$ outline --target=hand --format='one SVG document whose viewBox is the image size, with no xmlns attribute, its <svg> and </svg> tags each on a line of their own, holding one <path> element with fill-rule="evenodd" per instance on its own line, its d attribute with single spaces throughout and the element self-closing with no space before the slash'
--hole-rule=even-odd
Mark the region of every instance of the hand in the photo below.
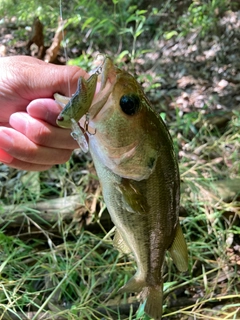
<svg viewBox="0 0 240 320">
<path fill-rule="evenodd" d="M 73 149 L 78 148 L 77 144 L 70 135 L 70 130 L 59 128 L 56 124 L 56 119 L 61 110 L 53 99 L 53 94 L 56 92 L 66 96 L 70 96 L 75 92 L 79 76 L 88 77 L 86 72 L 77 67 L 71 66 L 60 66 L 49 64 L 31 57 L 23 56 L 15 56 L 13 57 L 0 58 L 0 161 L 11 167 L 25 170 L 38 171 L 49 169 L 52 165 L 66 162 L 69 158 Z"/>
</svg>

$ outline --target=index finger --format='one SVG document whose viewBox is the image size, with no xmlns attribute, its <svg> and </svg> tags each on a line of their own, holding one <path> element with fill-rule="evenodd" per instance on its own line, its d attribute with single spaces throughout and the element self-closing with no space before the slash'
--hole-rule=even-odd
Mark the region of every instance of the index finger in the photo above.
<svg viewBox="0 0 240 320">
<path fill-rule="evenodd" d="M 31 101 L 27 107 L 27 112 L 30 116 L 44 121 L 54 126 L 57 126 L 56 121 L 57 117 L 61 111 L 62 110 L 60 106 L 52 99 L 38 99 Z"/>
</svg>

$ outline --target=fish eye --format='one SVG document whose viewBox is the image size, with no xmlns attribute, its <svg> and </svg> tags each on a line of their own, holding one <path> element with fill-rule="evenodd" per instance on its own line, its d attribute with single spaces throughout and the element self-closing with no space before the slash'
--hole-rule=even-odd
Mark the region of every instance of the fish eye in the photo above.
<svg viewBox="0 0 240 320">
<path fill-rule="evenodd" d="M 128 115 L 132 115 L 137 114 L 135 113 L 139 110 L 140 104 L 140 100 L 138 96 L 139 95 L 133 94 L 129 94 L 127 95 L 123 95 L 120 100 L 120 106 L 123 112 Z"/>
</svg>

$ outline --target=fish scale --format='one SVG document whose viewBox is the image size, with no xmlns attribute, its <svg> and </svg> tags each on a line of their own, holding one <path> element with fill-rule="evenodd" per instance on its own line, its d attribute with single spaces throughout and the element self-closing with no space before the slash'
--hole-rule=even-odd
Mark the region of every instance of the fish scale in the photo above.
<svg viewBox="0 0 240 320">
<path fill-rule="evenodd" d="M 93 100 L 86 103 L 91 106 L 87 109 L 82 102 L 81 95 L 86 96 L 86 92 L 77 92 L 74 96 L 74 103 L 70 100 L 66 107 L 62 110 L 59 125 L 64 127 L 65 120 L 71 118 L 71 114 L 79 114 L 80 118 L 73 118 L 84 127 L 84 122 L 80 119 L 88 111 L 88 126 L 94 134 L 87 132 L 89 147 L 101 185 L 104 199 L 112 220 L 116 226 L 117 230 L 114 242 L 119 249 L 128 252 L 132 252 L 137 265 L 136 273 L 118 292 L 138 292 L 142 301 L 145 302 L 145 312 L 155 320 L 160 320 L 162 315 L 163 286 L 162 271 L 166 251 L 169 250 L 175 264 L 180 271 L 188 271 L 188 259 L 187 248 L 179 221 L 179 209 L 180 187 L 178 164 L 174 153 L 173 142 L 166 126 L 160 117 L 151 107 L 142 89 L 133 76 L 115 67 L 111 59 L 107 57 L 102 67 L 102 74 L 98 76 L 98 81 L 102 83 L 99 91 L 95 93 Z M 93 88 L 88 81 L 84 81 L 86 85 L 85 91 L 90 91 L 87 96 L 93 96 Z"/>
</svg>

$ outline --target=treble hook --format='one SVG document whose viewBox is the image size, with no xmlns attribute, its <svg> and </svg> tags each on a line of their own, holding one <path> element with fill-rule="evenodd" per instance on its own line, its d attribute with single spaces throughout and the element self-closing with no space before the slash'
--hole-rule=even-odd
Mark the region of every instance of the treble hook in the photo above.
<svg viewBox="0 0 240 320">
<path fill-rule="evenodd" d="M 84 125 L 84 133 L 88 133 L 90 135 L 95 135 L 96 133 L 96 127 L 94 133 L 91 133 L 88 128 L 89 122 L 89 113 L 86 113 L 86 119 Z"/>
</svg>

